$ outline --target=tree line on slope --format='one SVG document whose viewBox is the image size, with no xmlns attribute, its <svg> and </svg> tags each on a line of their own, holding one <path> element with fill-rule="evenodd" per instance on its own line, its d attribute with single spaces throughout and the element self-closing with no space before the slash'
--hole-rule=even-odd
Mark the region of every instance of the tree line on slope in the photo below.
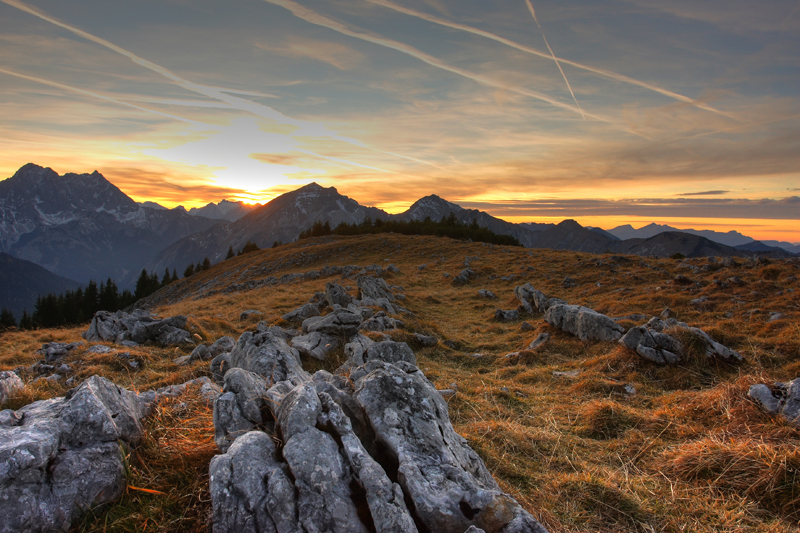
<svg viewBox="0 0 800 533">
<path fill-rule="evenodd" d="M 94 280 L 90 280 L 86 287 L 60 294 L 51 293 L 37 298 L 33 314 L 29 314 L 25 309 L 18 325 L 13 314 L 7 309 L 0 310 L 0 331 L 14 328 L 27 329 L 47 328 L 81 324 L 89 321 L 97 311 L 102 310 L 114 312 L 130 306 L 140 299 L 146 297 L 161 288 L 179 279 L 175 270 L 170 274 L 168 268 L 160 280 L 156 272 L 149 273 L 144 268 L 137 281 L 134 293 L 127 289 L 120 292 L 115 282 L 110 278 L 105 282 L 100 282 L 99 286 Z"/>
<path fill-rule="evenodd" d="M 405 221 L 374 219 L 367 217 L 359 224 L 351 224 L 343 222 L 334 228 L 327 222 L 316 221 L 310 228 L 300 233 L 299 239 L 328 235 L 354 235 L 388 233 L 398 233 L 408 235 L 431 235 L 456 239 L 510 246 L 523 246 L 515 237 L 508 235 L 500 235 L 479 225 L 475 218 L 470 222 L 460 222 L 453 212 L 451 214 L 437 222 L 428 217 L 423 220 Z"/>
</svg>

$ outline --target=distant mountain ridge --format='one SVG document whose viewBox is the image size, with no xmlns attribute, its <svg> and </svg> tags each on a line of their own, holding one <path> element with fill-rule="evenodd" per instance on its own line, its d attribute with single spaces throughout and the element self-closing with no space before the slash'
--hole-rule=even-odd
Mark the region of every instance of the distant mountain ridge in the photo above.
<svg viewBox="0 0 800 533">
<path fill-rule="evenodd" d="M 25 309 L 31 315 L 34 311 L 37 297 L 51 293 L 62 293 L 68 290 L 77 289 L 81 284 L 76 281 L 60 277 L 32 262 L 16 258 L 8 254 L 0 252 L 0 308 L 7 308 L 13 312 L 18 322 Z"/>
<path fill-rule="evenodd" d="M 67 174 L 60 176 L 51 169 L 27 163 L 10 178 L 0 182 L 0 251 L 35 263 L 60 276 L 84 283 L 91 279 L 100 280 L 110 277 L 127 286 L 135 275 L 157 252 L 180 238 L 215 225 L 219 221 L 171 210 L 163 210 L 139 205 L 96 171 L 90 174 Z"/>
</svg>

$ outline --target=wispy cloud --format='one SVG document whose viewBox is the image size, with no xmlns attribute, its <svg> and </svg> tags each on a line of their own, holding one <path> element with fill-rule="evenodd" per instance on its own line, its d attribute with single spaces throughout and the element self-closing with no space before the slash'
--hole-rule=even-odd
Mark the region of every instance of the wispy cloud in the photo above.
<svg viewBox="0 0 800 533">
<path fill-rule="evenodd" d="M 528 8 L 534 20 L 542 35 L 542 37 L 549 51 L 551 56 L 559 70 L 576 105 L 581 112 L 584 119 L 586 119 L 581 108 L 560 63 L 549 44 L 538 20 L 533 6 L 529 0 L 525 0 Z"/>
<path fill-rule="evenodd" d="M 295 37 L 289 39 L 280 46 L 274 46 L 259 42 L 255 44 L 258 49 L 295 58 L 307 58 L 329 64 L 340 70 L 350 70 L 363 60 L 363 55 L 351 48 L 338 43 L 328 42 L 309 39 L 299 39 Z"/>
<path fill-rule="evenodd" d="M 438 59 L 409 45 L 390 39 L 350 29 L 343 24 L 290 0 L 264 0 L 264 1 L 287 9 L 295 16 L 312 24 L 327 28 L 345 35 L 391 49 L 415 58 L 429 65 L 463 77 L 484 85 L 513 92 L 545 102 L 553 106 L 578 114 L 583 114 L 579 108 L 564 103 L 542 93 L 519 87 L 510 86 L 481 75 L 473 73 L 461 68 L 449 65 Z M 592 119 L 608 122 L 609 119 L 593 114 L 588 114 Z"/>
<path fill-rule="evenodd" d="M 611 71 L 595 67 L 563 58 L 555 58 L 550 54 L 541 51 L 521 44 L 489 32 L 466 25 L 452 22 L 429 14 L 404 7 L 387 0 L 366 0 L 366 1 L 418 18 L 437 24 L 481 36 L 506 45 L 512 48 L 537 56 L 549 59 L 555 59 L 559 62 L 620 82 L 647 89 L 679 101 L 688 103 L 698 108 L 725 116 L 730 116 L 729 114 L 716 109 L 699 100 L 688 97 L 650 83 L 645 82 Z M 271 0 L 265 0 L 274 3 L 278 2 Z"/>
<path fill-rule="evenodd" d="M 710 190 L 708 191 L 695 192 L 687 193 L 683 193 L 676 195 L 679 196 L 685 197 L 698 196 L 705 196 L 722 195 L 731 192 L 727 190 Z"/>
<path fill-rule="evenodd" d="M 138 110 L 147 113 L 199 126 L 208 126 L 199 122 L 174 115 L 142 107 L 123 101 L 60 83 L 0 68 L 0 72 L 8 75 L 42 84 L 98 99 L 108 102 Z"/>
</svg>

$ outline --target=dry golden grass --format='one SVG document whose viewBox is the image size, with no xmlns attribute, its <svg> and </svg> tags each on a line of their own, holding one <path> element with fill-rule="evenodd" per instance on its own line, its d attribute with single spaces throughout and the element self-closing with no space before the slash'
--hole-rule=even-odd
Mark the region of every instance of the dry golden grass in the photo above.
<svg viewBox="0 0 800 533">
<path fill-rule="evenodd" d="M 679 266 L 683 261 L 508 248 L 445 239 L 391 235 L 320 238 L 238 257 L 169 287 L 155 297 L 160 315 L 188 314 L 193 331 L 209 342 L 223 335 L 237 336 L 262 320 L 281 325 L 280 316 L 308 300 L 333 277 L 204 297 L 209 289 L 333 265 L 396 264 L 402 271 L 386 281 L 402 286 L 412 317 L 403 316 L 407 330 L 390 333 L 395 340 L 407 340 L 414 331 L 453 341 L 458 348 L 414 346 L 420 367 L 437 387 L 458 389 L 449 403 L 453 426 L 476 449 L 501 484 L 553 532 L 797 531 L 800 482 L 795 478 L 800 431 L 760 411 L 745 395 L 752 383 L 790 380 L 800 374 L 800 298 L 796 291 L 800 264 L 775 261 L 765 266 L 725 268 L 698 258 L 687 262 L 707 269 L 694 272 Z M 129 490 L 122 501 L 96 511 L 83 530 L 127 531 L 146 530 L 204 531 L 209 505 L 205 492 L 208 461 L 213 454 L 213 430 L 208 408 L 179 397 L 189 407 L 180 421 L 167 404 L 149 422 L 148 440 L 130 456 L 136 484 L 167 493 L 167 497 Z M 613 343 L 585 343 L 548 326 L 539 314 L 506 324 L 493 320 L 494 310 L 517 307 L 511 290 L 527 281 L 546 293 L 618 318 L 640 313 L 651 317 L 669 306 L 680 320 L 703 329 L 715 339 L 741 352 L 746 361 L 738 366 L 710 361 L 698 353 L 676 368 L 653 365 Z M 82 349 L 70 357 L 82 378 L 97 372 L 138 391 L 207 374 L 206 362 L 180 368 L 171 363 L 176 351 L 145 347 L 129 351 L 144 362 L 140 371 L 121 371 L 115 354 L 87 358 Z M 6 334 L 1 341 L 0 368 L 9 369 L 39 360 L 33 351 L 48 340 L 76 341 L 84 328 Z M 477 257 L 470 265 L 480 276 L 464 286 L 453 286 L 448 279 L 463 269 L 466 256 Z M 62 385 L 35 385 L 23 401 L 64 393 Z M 343 355 L 338 353 L 332 362 L 303 362 L 310 369 L 335 370 Z M 524 349 L 542 332 L 550 333 L 550 341 L 532 352 Z M 165 446 L 174 437 L 176 450 L 207 450 L 186 459 Z M 265 315 L 240 321 L 241 311 L 258 309 Z M 198 421 L 187 434 L 170 428 L 185 427 L 183 419 Z M 478 289 L 493 290 L 498 300 L 480 299 Z M 671 282 L 679 273 L 693 280 L 688 286 Z M 742 282 L 725 287 L 714 283 L 735 276 Z M 565 275 L 577 280 L 576 287 L 561 288 Z M 782 312 L 785 317 L 768 323 L 770 312 Z M 571 376 L 554 377 L 553 371 L 578 371 Z M 704 295 L 708 300 L 700 306 L 689 303 Z M 621 322 L 627 327 L 646 321 L 630 319 Z M 523 320 L 534 326 L 526 332 L 519 328 Z M 624 385 L 633 385 L 637 393 L 628 395 Z M 354 279 L 342 282 L 356 291 Z M 508 282 L 499 277 L 517 275 Z"/>
</svg>

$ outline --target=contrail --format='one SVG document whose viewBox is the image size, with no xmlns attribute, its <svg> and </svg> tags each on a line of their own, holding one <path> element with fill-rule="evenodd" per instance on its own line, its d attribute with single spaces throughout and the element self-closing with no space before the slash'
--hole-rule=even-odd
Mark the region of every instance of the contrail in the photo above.
<svg viewBox="0 0 800 533">
<path fill-rule="evenodd" d="M 204 123 L 142 107 L 123 101 L 108 97 L 92 92 L 37 77 L 31 76 L 0 68 L 0 72 L 12 76 L 72 92 L 85 95 L 152 114 L 168 118 L 195 125 L 209 127 L 209 125 Z"/>
<path fill-rule="evenodd" d="M 469 26 L 452 22 L 432 15 L 407 8 L 396 4 L 388 0 L 365 0 L 371 3 L 385 7 L 396 11 L 440 25 L 474 34 L 498 42 L 515 49 L 537 56 L 549 59 L 554 59 L 551 55 L 536 49 L 528 47 L 497 35 Z M 733 118 L 728 114 L 688 97 L 651 84 L 634 79 L 618 73 L 594 67 L 562 58 L 556 58 L 560 62 L 607 78 L 637 86 L 653 91 L 673 99 L 689 103 L 698 108 L 728 117 Z"/>
<path fill-rule="evenodd" d="M 305 7 L 291 0 L 263 0 L 266 2 L 287 9 L 295 16 L 312 24 L 324 27 L 348 36 L 395 50 L 420 60 L 430 65 L 472 80 L 487 86 L 503 89 L 546 102 L 556 107 L 583 115 L 582 111 L 577 108 L 554 99 L 544 94 L 526 89 L 507 86 L 484 77 L 459 68 L 448 65 L 437 59 L 409 45 L 393 40 L 355 31 L 323 15 Z M 595 115 L 589 115 L 590 117 L 603 122 L 609 122 L 609 120 Z"/>
<path fill-rule="evenodd" d="M 549 51 L 551 56 L 558 68 L 576 105 L 581 112 L 584 119 L 583 111 L 580 106 L 576 98 L 568 80 L 558 60 L 553 52 L 539 23 L 530 0 L 525 0 L 528 8 L 542 35 L 544 41 Z"/>
<path fill-rule="evenodd" d="M 0 0 L 7 5 L 14 7 L 127 57 L 133 62 L 170 80 L 182 88 L 227 104 L 232 108 L 247 112 L 282 124 L 295 126 L 302 132 L 315 136 L 327 137 L 360 147 L 368 150 L 386 154 L 439 168 L 431 163 L 398 154 L 388 152 L 369 146 L 358 140 L 337 134 L 318 124 L 291 118 L 270 107 L 248 100 L 234 96 L 227 93 L 241 93 L 241 91 L 217 88 L 195 83 L 181 77 L 169 70 L 137 55 L 106 40 L 55 19 L 17 0 Z"/>
</svg>

